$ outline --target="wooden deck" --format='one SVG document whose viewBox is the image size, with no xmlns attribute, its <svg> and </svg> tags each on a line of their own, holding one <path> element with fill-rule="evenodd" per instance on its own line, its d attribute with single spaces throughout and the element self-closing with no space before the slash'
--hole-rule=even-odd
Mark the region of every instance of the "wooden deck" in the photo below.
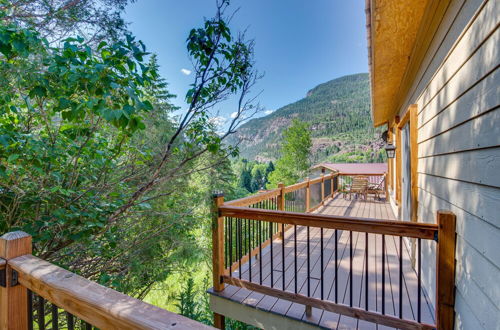
<svg viewBox="0 0 500 330">
<path fill-rule="evenodd" d="M 368 245 L 368 310 L 382 312 L 382 235 L 343 231 L 338 230 L 338 302 L 349 305 L 351 300 L 349 279 L 350 269 L 350 248 L 352 235 L 353 260 L 352 285 L 352 302 L 355 307 L 365 308 L 366 290 L 365 252 Z M 388 329 L 374 324 L 314 308 L 311 315 L 307 316 L 303 305 L 234 286 L 228 285 L 222 292 L 215 293 L 210 289 L 211 294 L 260 310 L 280 315 L 324 328 L 343 329 Z M 293 227 L 285 232 L 285 259 L 282 253 L 283 241 L 273 240 L 273 280 L 275 289 L 283 289 L 282 266 L 283 258 L 285 262 L 285 289 L 290 292 L 294 291 L 296 275 L 299 294 L 307 295 L 307 227 L 297 226 L 297 274 L 294 268 L 294 232 Z M 396 220 L 389 203 L 370 198 L 366 201 L 357 199 L 346 200 L 341 195 L 337 195 L 314 213 L 370 218 Z M 385 236 L 386 247 L 385 278 L 385 313 L 399 316 L 399 237 Z M 403 318 L 417 320 L 417 276 L 411 265 L 409 253 L 404 239 L 403 244 Z M 335 301 L 335 230 L 323 229 L 324 292 L 324 300 Z M 310 227 L 310 293 L 312 297 L 321 298 L 320 287 L 321 268 L 320 263 L 320 229 Z M 241 278 L 259 284 L 259 259 L 252 258 L 252 276 L 250 280 L 248 262 L 241 267 Z M 270 248 L 266 247 L 262 253 L 262 269 L 263 285 L 270 286 Z M 424 293 L 422 297 L 421 314 L 422 322 L 434 324 L 434 318 Z M 239 279 L 240 274 L 236 271 L 231 275 Z"/>
</svg>

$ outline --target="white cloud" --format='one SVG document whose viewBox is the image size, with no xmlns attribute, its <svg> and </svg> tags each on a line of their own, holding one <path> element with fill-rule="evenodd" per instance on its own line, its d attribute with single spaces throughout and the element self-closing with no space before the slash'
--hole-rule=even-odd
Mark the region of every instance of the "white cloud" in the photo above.
<svg viewBox="0 0 500 330">
<path fill-rule="evenodd" d="M 274 112 L 274 110 L 268 110 L 264 111 L 265 114 L 268 115 Z"/>
<path fill-rule="evenodd" d="M 180 70 L 184 75 L 190 75 L 192 72 L 193 71 L 183 68 Z"/>
<path fill-rule="evenodd" d="M 230 117 L 233 119 L 237 117 L 238 116 L 238 112 L 234 112 L 232 113 L 231 113 Z"/>
<path fill-rule="evenodd" d="M 213 117 L 209 119 L 209 121 L 217 126 L 222 126 L 226 123 L 227 119 L 225 117 L 221 116 L 216 116 L 218 117 Z"/>
</svg>

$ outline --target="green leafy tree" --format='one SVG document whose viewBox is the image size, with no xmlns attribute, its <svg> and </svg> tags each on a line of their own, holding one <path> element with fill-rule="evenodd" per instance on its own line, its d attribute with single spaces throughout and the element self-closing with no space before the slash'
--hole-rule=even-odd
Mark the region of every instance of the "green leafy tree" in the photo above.
<svg viewBox="0 0 500 330">
<path fill-rule="evenodd" d="M 201 28 L 192 30 L 186 43 L 195 67 L 194 81 L 186 96 L 188 109 L 179 120 L 173 118 L 166 82 L 159 77 L 157 64 L 154 57 L 147 64 L 145 46 L 130 36 L 115 42 L 92 44 L 81 38 L 67 38 L 58 46 L 52 46 L 34 30 L 5 19 L 0 25 L 0 213 L 0 233 L 20 229 L 34 236 L 34 254 L 103 284 L 143 298 L 154 284 L 166 278 L 169 273 L 204 258 L 210 244 L 208 239 L 210 194 L 211 189 L 220 187 L 239 194 L 230 183 L 235 181 L 227 156 L 237 154 L 237 149 L 223 145 L 224 138 L 233 132 L 244 114 L 255 110 L 247 97 L 257 76 L 253 67 L 251 42 L 247 42 L 242 35 L 233 37 L 222 14 L 228 3 L 224 1 L 218 5 L 216 17 L 207 20 Z M 220 134 L 211 119 L 211 110 L 220 102 L 235 94 L 238 98 L 238 117 L 231 122 L 226 133 Z"/>
<path fill-rule="evenodd" d="M 269 187 L 276 187 L 279 182 L 283 183 L 287 185 L 293 184 L 297 182 L 305 176 L 310 166 L 309 159 L 310 151 L 312 144 L 309 125 L 296 119 L 294 119 L 291 126 L 283 132 L 283 144 L 281 150 L 281 156 L 276 163 L 276 168 L 269 176 Z"/>
<path fill-rule="evenodd" d="M 127 25 L 121 16 L 127 4 L 134 1 L 128 0 L 75 0 L 71 1 L 65 0 L 0 0 L 0 23 L 13 24 L 38 31 L 42 36 L 58 42 L 75 33 L 85 34 L 86 39 L 97 45 L 101 40 L 116 41 L 123 37 L 127 31 Z"/>
</svg>

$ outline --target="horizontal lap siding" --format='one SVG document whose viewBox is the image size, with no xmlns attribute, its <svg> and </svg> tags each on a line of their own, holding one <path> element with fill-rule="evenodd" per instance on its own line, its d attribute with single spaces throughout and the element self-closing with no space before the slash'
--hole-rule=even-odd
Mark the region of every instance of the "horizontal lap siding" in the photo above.
<svg viewBox="0 0 500 330">
<path fill-rule="evenodd" d="M 450 3 L 403 104 L 400 113 L 402 117 L 409 104 L 418 104 L 418 198 L 419 202 L 418 219 L 424 222 L 435 222 L 436 210 L 448 209 L 457 215 L 456 327 L 463 329 L 498 329 L 500 325 L 500 224 L 500 75 L 499 63 L 500 28 L 498 29 L 500 14 L 500 1 L 457 0 Z M 434 303 L 435 251 L 431 245 L 422 244 L 423 281 Z"/>
</svg>

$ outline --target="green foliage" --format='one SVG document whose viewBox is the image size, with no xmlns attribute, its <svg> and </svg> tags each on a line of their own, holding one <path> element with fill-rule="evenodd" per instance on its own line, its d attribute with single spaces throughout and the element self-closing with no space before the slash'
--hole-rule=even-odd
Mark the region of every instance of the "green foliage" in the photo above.
<svg viewBox="0 0 500 330">
<path fill-rule="evenodd" d="M 35 29 L 43 35 L 55 41 L 59 41 L 67 36 L 77 32 L 81 33 L 84 32 L 88 40 L 97 43 L 105 39 L 110 40 L 117 40 L 126 33 L 126 24 L 121 16 L 127 4 L 134 1 L 124 0 L 81 0 L 77 1 L 59 0 L 23 0 L 19 1 L 5 0 L 0 0 L 0 19 L 4 22 L 14 23 L 19 26 L 31 29 Z"/>
<path fill-rule="evenodd" d="M 261 163 L 254 161 L 249 161 L 243 158 L 240 158 L 233 163 L 233 170 L 239 178 L 237 182 L 238 187 L 244 190 L 241 197 L 243 197 L 251 193 L 254 193 L 262 189 L 265 189 L 267 184 L 269 181 L 268 177 L 270 173 L 274 170 L 274 164 L 271 162 L 267 163 Z"/>
<path fill-rule="evenodd" d="M 177 307 L 180 314 L 187 317 L 207 324 L 211 324 L 210 312 L 207 313 L 207 308 L 202 305 L 208 305 L 207 303 L 199 303 L 199 295 L 206 301 L 206 295 L 201 295 L 195 291 L 193 278 L 189 277 L 185 286 L 176 299 L 178 299 Z"/>
<path fill-rule="evenodd" d="M 276 187 L 278 183 L 283 183 L 286 185 L 290 185 L 296 183 L 305 176 L 310 167 L 310 160 L 309 162 L 310 150 L 312 145 L 309 125 L 296 119 L 294 119 L 291 126 L 283 131 L 283 143 L 281 151 L 281 156 L 276 163 L 276 167 L 269 177 L 269 187 Z"/>
<path fill-rule="evenodd" d="M 106 226 L 107 215 L 121 203 L 122 185 L 117 185 L 103 194 L 96 187 L 122 163 L 123 143 L 139 129 L 144 127 L 142 115 L 153 109 L 151 103 L 143 98 L 143 89 L 151 80 L 147 67 L 140 62 L 146 51 L 131 38 L 111 45 L 102 42 L 97 53 L 89 48 L 81 38 L 66 40 L 62 48 L 51 48 L 32 31 L 11 26 L 0 26 L 0 51 L 3 56 L 0 62 L 1 79 L 0 84 L 0 173 L 3 182 L 0 197 L 6 221 L 0 223 L 0 232 L 20 228 L 34 235 L 35 240 L 43 244 L 53 241 L 53 235 L 58 235 L 45 230 L 50 223 L 57 223 L 61 234 L 71 241 L 89 237 Z"/>
</svg>

